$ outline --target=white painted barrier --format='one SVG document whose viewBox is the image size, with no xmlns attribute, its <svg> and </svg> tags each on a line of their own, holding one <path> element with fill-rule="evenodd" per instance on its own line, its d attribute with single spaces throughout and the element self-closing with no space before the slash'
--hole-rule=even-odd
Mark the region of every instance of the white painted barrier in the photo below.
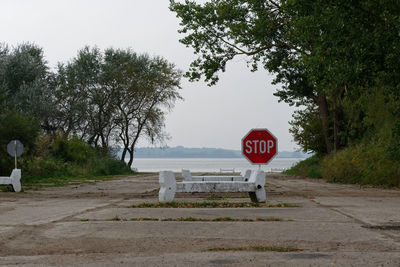
<svg viewBox="0 0 400 267">
<path fill-rule="evenodd" d="M 229 169 L 224 169 L 220 168 L 220 173 L 226 172 L 230 173 L 234 173 L 235 172 L 235 168 Z"/>
<path fill-rule="evenodd" d="M 185 182 L 186 181 L 248 181 L 248 178 L 249 180 L 251 174 L 251 170 L 244 170 L 242 171 L 240 176 L 222 175 L 224 176 L 192 176 L 190 170 L 183 169 L 182 172 L 182 176 Z"/>
<path fill-rule="evenodd" d="M 12 185 L 15 192 L 20 192 L 21 190 L 21 181 L 20 183 L 21 175 L 21 169 L 13 169 L 12 173 L 11 173 L 10 177 L 0 177 L 0 184 L 6 185 L 10 184 Z"/>
<path fill-rule="evenodd" d="M 159 181 L 160 185 L 159 198 L 159 202 L 169 202 L 173 201 L 176 193 L 184 193 L 201 192 L 205 193 L 224 192 L 248 192 L 252 201 L 255 202 L 266 202 L 266 195 L 264 187 L 265 185 L 265 173 L 261 170 L 256 170 L 252 171 L 248 181 L 218 181 L 214 180 L 206 181 L 188 181 L 176 182 L 176 181 L 173 171 L 161 171 L 159 174 Z"/>
</svg>

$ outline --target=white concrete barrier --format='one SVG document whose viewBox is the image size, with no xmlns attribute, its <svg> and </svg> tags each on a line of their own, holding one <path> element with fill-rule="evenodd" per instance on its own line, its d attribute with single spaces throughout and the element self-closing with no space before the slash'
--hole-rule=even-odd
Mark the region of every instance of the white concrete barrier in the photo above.
<svg viewBox="0 0 400 267">
<path fill-rule="evenodd" d="M 230 169 L 226 169 L 220 168 L 220 173 L 226 172 L 230 173 L 234 173 L 235 172 L 235 168 Z"/>
<path fill-rule="evenodd" d="M 186 181 L 248 181 L 250 177 L 251 173 L 251 170 L 244 170 L 242 171 L 240 176 L 222 175 L 224 176 L 192 176 L 190 170 L 183 169 L 182 172 L 182 176 L 185 182 Z"/>
<path fill-rule="evenodd" d="M 266 202 L 265 183 L 265 173 L 261 170 L 256 170 L 252 171 L 248 181 L 222 181 L 218 180 L 200 181 L 188 181 L 176 182 L 176 181 L 173 171 L 161 171 L 159 174 L 159 181 L 160 185 L 159 198 L 159 202 L 169 202 L 173 201 L 176 193 L 184 193 L 201 192 L 205 193 L 224 192 L 248 192 L 252 201 L 255 202 Z"/>
<path fill-rule="evenodd" d="M 10 177 L 0 177 L 0 184 L 6 185 L 10 184 L 12 185 L 15 192 L 20 192 L 21 190 L 21 185 L 20 181 L 21 177 L 21 169 L 13 169 L 12 173 L 11 173 Z"/>
</svg>

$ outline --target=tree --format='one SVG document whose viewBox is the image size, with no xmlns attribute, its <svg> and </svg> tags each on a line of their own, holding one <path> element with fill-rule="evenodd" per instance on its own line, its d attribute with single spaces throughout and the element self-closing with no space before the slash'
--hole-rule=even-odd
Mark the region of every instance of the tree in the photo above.
<svg viewBox="0 0 400 267">
<path fill-rule="evenodd" d="M 378 83 L 388 94 L 394 95 L 396 91 L 384 88 L 398 88 L 399 60 L 399 39 L 397 34 L 399 30 L 398 15 L 400 11 L 400 4 L 392 1 L 351 1 L 337 0 L 331 1 L 267 0 L 263 1 L 253 0 L 212 0 L 202 4 L 187 0 L 183 4 L 170 0 L 170 9 L 175 12 L 180 19 L 182 28 L 179 32 L 186 35 L 181 41 L 184 45 L 192 47 L 199 56 L 191 65 L 190 69 L 186 74 L 193 82 L 203 77 L 211 85 L 218 81 L 219 72 L 224 71 L 227 62 L 238 56 L 247 56 L 253 70 L 257 70 L 258 64 L 276 75 L 275 83 L 283 85 L 275 94 L 279 99 L 293 105 L 313 105 L 318 108 L 321 130 L 325 145 L 319 152 L 329 153 L 340 149 L 348 144 L 352 137 L 350 133 L 355 129 L 361 129 L 356 120 L 365 117 L 367 105 L 358 105 L 358 116 L 355 107 L 345 103 L 354 103 Z M 304 116 L 294 117 L 303 120 Z"/>
<path fill-rule="evenodd" d="M 188 35 L 180 40 L 184 45 L 193 47 L 195 52 L 199 57 L 191 64 L 191 68 L 185 75 L 193 81 L 199 80 L 203 76 L 210 86 L 218 82 L 218 71 L 225 71 L 225 67 L 228 61 L 238 56 L 247 56 L 254 72 L 261 62 L 265 69 L 276 74 L 275 83 L 283 84 L 283 88 L 276 93 L 280 100 L 293 105 L 302 105 L 312 102 L 319 108 L 322 130 L 325 142 L 325 151 L 329 153 L 332 149 L 330 141 L 329 124 L 329 108 L 325 93 L 311 80 L 303 58 L 309 57 L 313 50 L 308 46 L 301 46 L 293 34 L 291 27 L 291 17 L 281 2 L 275 1 L 239 0 L 232 1 L 222 0 L 215 0 L 207 2 L 203 5 L 188 0 L 183 4 L 171 0 L 170 9 L 175 12 L 180 19 L 182 28 L 179 32 Z"/>
<path fill-rule="evenodd" d="M 181 71 L 175 69 L 174 65 L 159 57 L 151 58 L 147 55 L 138 55 L 129 50 L 118 50 L 108 49 L 105 53 L 105 60 L 106 64 L 104 69 L 107 74 L 107 81 L 110 87 L 114 88 L 115 94 L 115 105 L 117 112 L 115 119 L 116 126 L 115 131 L 117 143 L 121 143 L 123 148 L 121 161 L 129 154 L 129 158 L 128 165 L 131 166 L 134 158 L 134 149 L 140 136 L 144 135 L 148 137 L 151 142 L 164 140 L 166 136 L 163 130 L 164 126 L 165 107 L 168 110 L 172 108 L 176 100 L 182 99 L 177 90 L 180 86 Z"/>
<path fill-rule="evenodd" d="M 175 69 L 174 65 L 159 57 L 150 58 L 146 55 L 139 55 L 130 50 L 108 49 L 103 52 L 96 48 L 86 47 L 79 52 L 77 57 L 67 64 L 60 64 L 54 81 L 56 85 L 55 96 L 58 112 L 53 119 L 53 128 L 62 130 L 66 136 L 73 134 L 78 136 L 89 144 L 99 148 L 106 152 L 113 146 L 121 143 L 123 148 L 122 161 L 129 152 L 129 159 L 128 166 L 132 165 L 135 146 L 140 137 L 147 136 L 153 142 L 157 140 L 162 140 L 167 136 L 163 133 L 165 108 L 172 108 L 175 101 L 181 98 L 178 92 L 181 75 L 180 71 Z"/>
<path fill-rule="evenodd" d="M 5 110 L 11 110 L 15 112 L 23 113 L 38 118 L 42 123 L 53 112 L 53 108 L 51 99 L 51 89 L 48 83 L 49 76 L 50 74 L 41 48 L 33 44 L 26 43 L 17 46 L 11 49 L 6 45 L 0 45 L 0 97 L 1 107 Z"/>
</svg>

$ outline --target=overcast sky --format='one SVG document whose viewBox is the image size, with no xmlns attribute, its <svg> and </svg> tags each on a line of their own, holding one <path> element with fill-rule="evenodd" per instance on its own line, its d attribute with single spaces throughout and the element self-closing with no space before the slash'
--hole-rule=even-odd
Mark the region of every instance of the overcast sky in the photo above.
<svg viewBox="0 0 400 267">
<path fill-rule="evenodd" d="M 65 62 L 76 56 L 78 50 L 86 45 L 97 46 L 102 49 L 110 47 L 119 48 L 131 48 L 136 52 L 162 56 L 186 72 L 191 61 L 195 58 L 191 48 L 187 48 L 178 41 L 182 37 L 177 32 L 180 22 L 168 8 L 169 0 L 8 0 L 0 0 L 0 41 L 12 46 L 24 42 L 32 42 L 43 48 L 46 59 L 51 67 L 56 66 L 57 62 Z M 185 100 L 178 102 L 172 112 L 167 115 L 166 129 L 172 138 L 166 143 L 170 146 L 182 145 L 188 147 L 212 147 L 234 149 L 240 149 L 241 138 L 252 128 L 268 128 L 279 140 L 279 150 L 293 150 L 297 148 L 288 130 L 293 109 L 284 103 L 278 103 L 278 99 L 273 96 L 277 86 L 271 85 L 273 77 L 262 69 L 255 73 L 250 72 L 244 59 L 238 59 L 228 63 L 226 72 L 220 75 L 220 82 L 215 86 L 209 87 L 203 82 L 190 83 L 183 78 L 181 94 Z M 146 146 L 147 142 L 142 142 L 140 146 Z"/>
</svg>

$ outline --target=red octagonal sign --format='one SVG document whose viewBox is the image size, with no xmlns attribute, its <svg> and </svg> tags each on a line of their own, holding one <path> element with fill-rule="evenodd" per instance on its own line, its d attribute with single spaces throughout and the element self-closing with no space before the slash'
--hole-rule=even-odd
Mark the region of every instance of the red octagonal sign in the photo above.
<svg viewBox="0 0 400 267">
<path fill-rule="evenodd" d="M 270 133 L 267 129 L 252 129 L 242 140 L 242 154 L 253 164 L 266 164 L 276 155 L 277 151 L 277 145 L 278 141 L 276 137 Z"/>
</svg>

